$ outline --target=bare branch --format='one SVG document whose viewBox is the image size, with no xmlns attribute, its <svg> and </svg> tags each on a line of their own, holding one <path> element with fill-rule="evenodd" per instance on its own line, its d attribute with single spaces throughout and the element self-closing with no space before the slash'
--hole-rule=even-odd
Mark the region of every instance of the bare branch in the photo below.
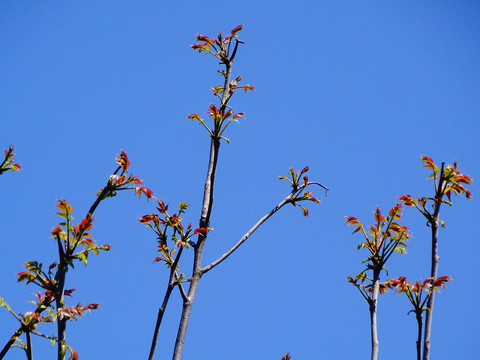
<svg viewBox="0 0 480 360">
<path fill-rule="evenodd" d="M 320 183 L 316 182 L 308 182 L 308 185 L 316 185 L 322 187 L 325 191 L 325 196 L 329 195 L 328 194 L 329 188 Z"/>
<path fill-rule="evenodd" d="M 26 348 L 26 355 L 28 360 L 32 360 L 33 359 L 32 350 L 32 344 L 31 340 L 30 331 L 27 331 L 26 334 L 27 343 Z"/>
<path fill-rule="evenodd" d="M 183 287 L 182 283 L 179 283 L 178 286 L 181 296 L 183 300 L 183 301 L 187 301 L 187 295 Z M 179 278 L 177 274 L 175 272 L 175 279 L 178 280 Z"/>
<path fill-rule="evenodd" d="M 239 241 L 229 250 L 217 259 L 210 264 L 201 269 L 201 273 L 202 275 L 206 273 L 229 257 L 232 253 L 250 237 L 260 226 L 285 205 L 289 203 L 294 196 L 297 191 L 293 191 L 284 199 L 268 213 L 259 220 Z"/>
</svg>

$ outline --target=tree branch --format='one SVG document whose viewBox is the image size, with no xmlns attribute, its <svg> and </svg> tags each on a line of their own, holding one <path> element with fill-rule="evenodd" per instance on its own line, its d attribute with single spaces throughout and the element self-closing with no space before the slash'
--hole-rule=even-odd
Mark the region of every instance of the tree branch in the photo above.
<svg viewBox="0 0 480 360">
<path fill-rule="evenodd" d="M 22 334 L 23 330 L 23 329 L 21 326 L 12 336 L 4 347 L 0 353 L 0 360 L 3 359 L 3 358 L 10 349 L 14 343 L 17 337 L 18 337 Z"/>
<path fill-rule="evenodd" d="M 148 360 L 153 360 L 154 358 L 156 347 L 158 341 L 158 337 L 160 329 L 160 326 L 162 322 L 163 316 L 164 313 L 170 297 L 170 295 L 174 287 L 169 284 L 166 291 L 162 304 L 158 311 L 156 323 L 150 351 L 149 355 Z"/>
<path fill-rule="evenodd" d="M 329 188 L 322 184 L 317 182 L 309 182 L 308 181 L 307 186 L 312 185 L 316 185 L 322 187 L 325 191 L 325 196 L 329 195 L 328 194 Z"/>
<path fill-rule="evenodd" d="M 105 186 L 102 190 L 102 191 L 97 197 L 95 201 L 91 206 L 88 212 L 87 216 L 89 215 L 93 215 L 93 213 L 96 209 L 101 201 L 103 200 L 105 195 L 111 188 L 111 180 L 110 177 Z M 121 166 L 120 166 L 114 171 L 113 175 L 116 175 L 121 168 Z"/>
<path fill-rule="evenodd" d="M 149 355 L 148 360 L 153 360 L 155 354 L 156 348 L 158 341 L 158 337 L 164 313 L 168 304 L 169 299 L 172 291 L 175 286 L 175 282 L 178 278 L 176 272 L 176 268 L 183 251 L 183 247 L 181 247 L 176 256 L 174 262 L 170 266 L 170 274 L 168 283 L 167 287 L 162 304 L 158 311 L 156 323 L 151 345 L 150 351 Z M 181 292 L 182 294 L 183 289 L 182 287 Z"/>
<path fill-rule="evenodd" d="M 187 295 L 183 287 L 182 283 L 180 283 L 176 286 L 178 286 L 180 294 L 184 302 L 185 301 L 187 300 Z M 175 272 L 175 280 L 178 280 L 179 278 L 177 274 Z"/>
<path fill-rule="evenodd" d="M 32 360 L 33 358 L 32 351 L 32 347 L 30 331 L 27 331 L 26 334 L 26 338 L 27 342 L 26 347 L 26 355 L 28 360 Z"/>
<path fill-rule="evenodd" d="M 206 273 L 225 260 L 253 234 L 260 226 L 285 205 L 289 203 L 294 196 L 297 191 L 294 190 L 284 199 L 268 213 L 261 218 L 233 247 L 217 259 L 208 265 L 201 269 L 201 273 L 202 275 Z"/>
</svg>

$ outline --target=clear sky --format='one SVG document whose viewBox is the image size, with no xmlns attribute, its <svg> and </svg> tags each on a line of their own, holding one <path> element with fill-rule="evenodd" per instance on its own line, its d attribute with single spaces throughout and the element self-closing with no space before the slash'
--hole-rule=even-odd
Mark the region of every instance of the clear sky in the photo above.
<svg viewBox="0 0 480 360">
<path fill-rule="evenodd" d="M 355 216 L 368 225 L 373 222 L 372 210 L 378 205 L 386 211 L 404 194 L 432 196 L 432 186 L 419 158 L 424 153 L 438 162 L 458 160 L 461 169 L 476 179 L 480 178 L 480 4 L 474 1 L 447 2 L 269 1 L 0 1 L 0 147 L 14 146 L 23 171 L 1 176 L 0 293 L 18 313 L 28 311 L 35 288 L 15 282 L 25 260 L 38 260 L 49 264 L 56 259 L 56 248 L 49 231 L 60 221 L 55 214 L 56 199 L 65 199 L 73 206 L 75 220 L 80 220 L 115 167 L 114 158 L 123 148 L 130 157 L 133 174 L 138 174 L 153 191 L 172 206 L 186 200 L 191 206 L 185 219 L 197 225 L 208 158 L 209 137 L 203 128 L 185 117 L 190 113 L 202 113 L 214 99 L 209 89 L 221 82 L 214 59 L 189 49 L 197 32 L 212 36 L 244 23 L 240 38 L 246 43 L 240 47 L 233 71 L 258 90 L 234 95 L 231 105 L 247 117 L 227 130 L 231 143 L 221 145 L 211 232 L 206 245 L 205 264 L 217 258 L 290 191 L 277 177 L 292 167 L 310 166 L 309 176 L 332 189 L 319 205 L 310 204 L 310 217 L 303 218 L 298 208 L 286 207 L 272 218 L 229 259 L 202 279 L 193 309 L 183 359 L 278 359 L 289 350 L 295 359 L 367 359 L 370 353 L 368 305 L 345 277 L 363 270 L 361 260 L 367 255 L 355 249 L 360 240 L 345 224 L 344 216 Z M 139 216 L 153 212 L 155 203 L 123 194 L 104 202 L 97 211 L 92 234 L 100 244 L 112 244 L 112 251 L 91 257 L 87 268 L 79 264 L 68 274 L 67 287 L 78 289 L 70 304 L 99 302 L 101 308 L 68 325 L 67 339 L 83 359 L 146 359 L 157 312 L 164 290 L 168 272 L 161 263 L 152 264 L 156 247 L 154 235 L 137 221 Z M 453 208 L 443 207 L 441 216 L 448 226 L 440 231 L 440 275 L 451 275 L 454 279 L 436 300 L 432 342 L 432 360 L 480 359 L 480 300 L 478 215 L 480 211 L 478 188 L 472 187 L 473 201 L 455 197 Z M 379 299 L 380 358 L 392 360 L 414 359 L 416 324 L 406 297 L 390 293 Z M 429 275 L 429 230 L 420 214 L 409 208 L 404 223 L 414 231 L 407 255 L 391 258 L 389 277 L 405 275 L 413 281 Z M 176 292 L 168 307 L 160 337 L 157 359 L 170 359 L 180 311 L 180 298 Z M 18 324 L 3 308 L 0 314 L 0 342 L 5 343 Z M 37 359 L 52 359 L 56 356 L 47 340 L 34 338 Z M 22 352 L 14 348 L 5 359 L 24 359 Z M 53 335 L 52 326 L 41 330 Z"/>
</svg>

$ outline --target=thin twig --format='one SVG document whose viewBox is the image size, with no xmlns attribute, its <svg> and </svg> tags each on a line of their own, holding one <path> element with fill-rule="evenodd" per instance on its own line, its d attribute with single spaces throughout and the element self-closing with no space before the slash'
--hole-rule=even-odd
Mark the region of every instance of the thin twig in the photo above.
<svg viewBox="0 0 480 360">
<path fill-rule="evenodd" d="M 42 337 L 50 340 L 54 338 L 54 337 L 40 333 L 36 331 L 32 330 L 31 329 L 30 333 L 34 334 L 34 335 Z"/>
<path fill-rule="evenodd" d="M 162 304 L 158 311 L 156 324 L 152 341 L 149 355 L 148 360 L 153 360 L 154 358 L 156 348 L 158 340 L 158 337 L 164 313 L 170 297 L 170 295 L 174 287 L 169 284 L 167 287 Z"/>
<path fill-rule="evenodd" d="M 328 194 L 329 188 L 322 184 L 317 182 L 308 182 L 307 186 L 310 185 L 316 185 L 322 187 L 325 191 L 325 196 L 329 195 Z"/>
<path fill-rule="evenodd" d="M 176 272 L 177 266 L 183 251 L 183 247 L 181 247 L 176 256 L 174 262 L 170 266 L 170 273 L 169 280 L 162 304 L 158 311 L 155 327 L 148 359 L 153 360 L 155 354 L 160 328 L 167 305 L 176 282 L 179 278 Z M 185 299 L 186 295 L 183 288 L 180 283 L 178 285 L 183 299 Z"/>
<path fill-rule="evenodd" d="M 184 302 L 185 301 L 187 300 L 187 295 L 183 287 L 182 283 L 178 283 L 178 285 L 177 285 L 179 289 L 181 296 Z M 175 280 L 178 280 L 179 278 L 177 274 L 175 272 Z"/>
<path fill-rule="evenodd" d="M 103 200 L 106 193 L 110 190 L 111 190 L 111 180 L 110 177 L 105 186 L 97 197 L 95 201 L 91 206 L 88 212 L 87 216 L 89 215 L 93 215 L 93 213 L 96 209 L 101 201 Z M 113 175 L 116 175 L 121 168 L 121 166 L 120 166 L 114 171 Z"/>
</svg>

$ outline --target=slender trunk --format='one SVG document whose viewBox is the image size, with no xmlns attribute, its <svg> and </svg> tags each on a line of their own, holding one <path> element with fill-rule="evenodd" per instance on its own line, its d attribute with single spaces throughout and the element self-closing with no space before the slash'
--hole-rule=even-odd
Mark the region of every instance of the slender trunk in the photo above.
<svg viewBox="0 0 480 360">
<path fill-rule="evenodd" d="M 432 239 L 431 264 L 431 272 L 432 284 L 437 277 L 439 259 L 438 250 L 438 235 L 439 215 L 441 203 L 444 193 L 444 163 L 442 163 L 438 185 L 436 190 L 435 199 L 434 212 L 430 220 Z M 435 296 L 435 292 L 432 290 L 429 295 L 427 303 L 427 307 L 425 325 L 424 341 L 423 356 L 423 360 L 429 360 L 431 344 L 431 332 L 433 315 L 433 311 Z"/>
<path fill-rule="evenodd" d="M 56 291 L 55 294 L 56 308 L 57 312 L 65 307 L 64 299 L 65 281 L 67 269 L 68 266 L 65 261 L 65 253 L 61 239 L 57 237 L 58 248 L 59 252 L 59 263 L 56 275 L 55 277 L 57 281 Z M 62 346 L 65 342 L 66 334 L 66 318 L 62 314 L 58 314 L 57 323 L 57 360 L 64 360 L 64 355 L 62 352 Z"/>
<path fill-rule="evenodd" d="M 160 327 L 166 307 L 172 291 L 174 287 L 175 286 L 173 286 L 169 284 L 166 291 L 163 302 L 161 306 L 158 311 L 156 323 L 153 337 L 150 351 L 149 355 L 148 360 L 153 360 L 154 358 L 156 347 L 158 341 L 158 337 L 160 329 Z"/>
<path fill-rule="evenodd" d="M 26 354 L 28 360 L 32 360 L 33 359 L 32 350 L 31 335 L 29 331 L 27 331 L 26 334 L 26 339 L 27 343 Z"/>
<path fill-rule="evenodd" d="M 180 360 L 182 355 L 183 347 L 185 340 L 188 322 L 195 297 L 202 274 L 201 262 L 202 260 L 203 248 L 209 232 L 199 235 L 194 251 L 193 274 L 190 284 L 188 295 L 184 298 L 182 312 L 173 355 L 173 360 Z M 214 185 L 216 174 L 216 170 L 222 130 L 222 122 L 214 118 L 214 128 L 213 132 L 214 136 L 211 137 L 211 141 L 209 161 L 207 175 L 204 188 L 204 193 L 202 207 L 202 211 L 199 222 L 199 228 L 209 228 L 214 196 Z M 230 88 L 231 84 L 231 73 L 233 62 L 239 42 L 237 40 L 232 54 L 227 62 L 224 62 L 225 68 L 224 78 L 225 77 L 220 109 L 219 109 L 221 120 L 226 112 L 228 102 L 233 93 Z"/>
<path fill-rule="evenodd" d="M 157 344 L 159 332 L 165 310 L 169 300 L 171 293 L 175 286 L 175 282 L 177 278 L 176 273 L 177 266 L 183 251 L 183 247 L 181 246 L 173 263 L 170 267 L 170 275 L 169 280 L 162 304 L 159 309 L 153 337 L 150 351 L 148 359 L 153 360 Z M 181 293 L 183 298 L 185 298 L 184 292 L 181 284 L 178 284 Z"/>
<path fill-rule="evenodd" d="M 378 360 L 379 344 L 377 329 L 377 304 L 379 292 L 379 277 L 381 269 L 376 269 L 376 267 L 373 271 L 373 283 L 372 296 L 369 301 L 370 318 L 371 332 L 371 360 Z"/>
<path fill-rule="evenodd" d="M 422 313 L 420 309 L 420 312 L 416 314 L 417 323 L 418 327 L 417 326 L 418 331 L 416 344 L 417 356 L 417 360 L 421 360 L 421 356 L 422 338 L 422 332 L 423 324 Z"/>
<path fill-rule="evenodd" d="M 60 360 L 64 360 L 65 356 L 62 352 L 62 346 L 65 342 L 66 336 L 66 319 L 61 315 L 59 315 L 57 321 L 57 348 L 58 350 L 57 355 L 57 359 Z M 63 305 L 58 306 L 60 305 L 57 304 L 57 310 L 61 307 L 63 307 Z"/>
<path fill-rule="evenodd" d="M 423 360 L 429 360 L 431 341 L 431 331 L 432 325 L 433 311 L 435 296 L 435 291 L 431 291 L 427 303 L 427 307 L 425 325 L 424 345 L 423 356 Z M 437 278 L 438 264 L 439 260 L 438 251 L 438 222 L 431 223 L 432 235 L 432 257 L 431 272 L 431 276 L 433 280 Z"/>
<path fill-rule="evenodd" d="M 186 335 L 188 323 L 192 308 L 194 299 L 196 294 L 201 276 L 197 275 L 191 282 L 187 298 L 183 303 L 183 307 L 175 344 L 174 352 L 172 360 L 180 360 L 182 356 L 182 353 Z"/>
<path fill-rule="evenodd" d="M 202 275 L 201 270 L 201 264 L 203 249 L 208 233 L 199 236 L 194 252 L 193 276 L 186 299 L 184 299 L 181 317 L 178 330 L 172 360 L 180 360 L 182 355 L 183 347 L 185 340 L 188 322 L 200 279 Z M 211 137 L 211 142 L 209 163 L 204 190 L 202 213 L 199 222 L 199 228 L 208 228 L 210 223 L 211 210 L 213 205 L 214 183 L 220 143 L 220 139 Z"/>
</svg>

